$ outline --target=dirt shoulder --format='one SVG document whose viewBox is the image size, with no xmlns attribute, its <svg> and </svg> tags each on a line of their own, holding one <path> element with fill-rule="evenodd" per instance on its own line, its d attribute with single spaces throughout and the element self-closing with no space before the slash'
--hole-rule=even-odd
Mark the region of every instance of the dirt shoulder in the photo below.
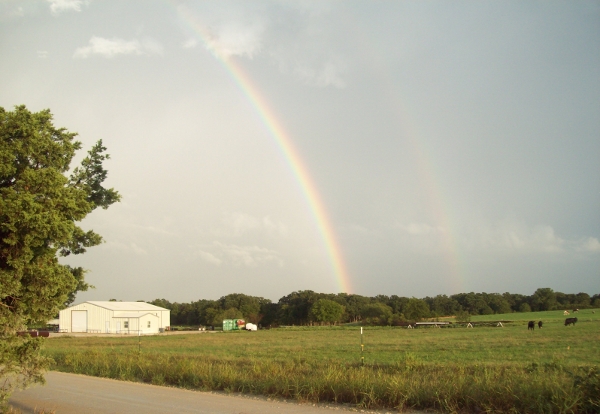
<svg viewBox="0 0 600 414">
<path fill-rule="evenodd" d="M 334 404 L 323 404 L 301 403 L 283 400 L 275 400 L 258 396 L 246 396 L 221 393 L 195 391 L 101 378 L 57 372 L 47 372 L 46 377 L 47 384 L 15 392 L 9 400 L 9 404 L 24 413 L 34 413 L 42 410 L 53 411 L 59 414 L 73 414 L 87 412 L 98 414 L 138 412 L 148 414 L 181 413 L 231 414 L 235 413 L 254 414 L 322 414 L 334 410 L 339 412 L 390 413 L 397 411 L 375 411 Z"/>
</svg>

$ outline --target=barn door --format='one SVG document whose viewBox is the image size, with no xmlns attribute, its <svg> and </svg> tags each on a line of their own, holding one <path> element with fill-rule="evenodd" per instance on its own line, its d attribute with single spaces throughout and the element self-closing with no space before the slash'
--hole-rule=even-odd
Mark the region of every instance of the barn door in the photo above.
<svg viewBox="0 0 600 414">
<path fill-rule="evenodd" d="M 71 313 L 71 332 L 87 332 L 87 310 L 72 310 Z"/>
<path fill-rule="evenodd" d="M 116 333 L 119 334 L 121 330 L 121 322 L 116 322 Z"/>
<path fill-rule="evenodd" d="M 110 323 L 109 321 L 105 321 L 105 333 L 110 333 Z"/>
</svg>

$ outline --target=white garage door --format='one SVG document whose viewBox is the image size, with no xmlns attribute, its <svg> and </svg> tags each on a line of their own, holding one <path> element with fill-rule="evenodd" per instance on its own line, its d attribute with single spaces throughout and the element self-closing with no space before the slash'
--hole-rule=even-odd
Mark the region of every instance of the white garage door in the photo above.
<svg viewBox="0 0 600 414">
<path fill-rule="evenodd" d="M 73 310 L 71 316 L 71 332 L 87 332 L 87 310 Z"/>
</svg>

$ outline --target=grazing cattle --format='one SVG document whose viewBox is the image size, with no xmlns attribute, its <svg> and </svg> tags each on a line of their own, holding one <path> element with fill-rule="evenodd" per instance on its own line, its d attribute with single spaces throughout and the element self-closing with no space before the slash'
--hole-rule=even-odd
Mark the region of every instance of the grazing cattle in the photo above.
<svg viewBox="0 0 600 414">
<path fill-rule="evenodd" d="M 573 309 L 573 311 L 571 312 L 575 313 L 579 311 L 579 309 Z"/>
<path fill-rule="evenodd" d="M 533 332 L 535 325 L 535 321 L 529 321 L 528 324 L 528 330 L 532 330 Z"/>
<path fill-rule="evenodd" d="M 540 321 L 538 323 L 538 328 L 541 329 L 543 325 L 543 323 L 544 322 Z"/>
<path fill-rule="evenodd" d="M 565 326 L 571 325 L 572 324 L 574 326 L 578 319 L 576 318 L 566 318 L 565 322 Z"/>
<path fill-rule="evenodd" d="M 565 315 L 569 315 L 570 313 L 566 310 L 562 313 Z"/>
</svg>

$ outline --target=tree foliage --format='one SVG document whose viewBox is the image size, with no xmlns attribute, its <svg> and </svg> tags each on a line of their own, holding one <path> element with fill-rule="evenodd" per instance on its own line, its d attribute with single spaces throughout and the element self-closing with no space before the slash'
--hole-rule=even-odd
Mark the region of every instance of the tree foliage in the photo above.
<svg viewBox="0 0 600 414">
<path fill-rule="evenodd" d="M 341 321 L 345 308 L 344 306 L 332 300 L 326 299 L 318 299 L 312 306 L 310 310 L 310 314 L 313 320 L 317 322 L 322 323 L 333 324 Z"/>
<path fill-rule="evenodd" d="M 535 311 L 546 311 L 556 309 L 557 305 L 556 294 L 552 289 L 548 288 L 538 288 L 534 293 L 531 299 L 530 307 Z"/>
<path fill-rule="evenodd" d="M 79 166 L 67 177 L 71 161 L 82 144 L 74 139 L 76 135 L 63 128 L 54 127 L 49 109 L 34 114 L 22 106 L 17 106 L 13 112 L 0 107 L 0 377 L 3 381 L 0 391 L 0 403 L 4 403 L 12 388 L 43 381 L 42 373 L 48 363 L 39 353 L 41 343 L 38 338 L 20 337 L 16 333 L 31 324 L 45 322 L 55 316 L 63 306 L 73 300 L 75 292 L 91 287 L 84 280 L 85 269 L 60 264 L 57 257 L 84 253 L 87 248 L 101 243 L 102 237 L 92 231 L 84 230 L 76 224 L 98 207 L 107 208 L 119 199 L 119 195 L 114 189 L 106 189 L 102 185 L 107 173 L 101 165 L 108 157 L 101 141 L 94 146 Z"/>
<path fill-rule="evenodd" d="M 455 317 L 457 321 L 464 322 L 470 322 L 471 320 L 471 316 L 468 311 L 461 310 L 457 312 L 456 313 Z"/>
<path fill-rule="evenodd" d="M 430 311 L 429 307 L 425 301 L 421 299 L 413 298 L 409 299 L 404 312 L 406 318 L 410 320 L 421 320 L 430 316 Z"/>
</svg>

